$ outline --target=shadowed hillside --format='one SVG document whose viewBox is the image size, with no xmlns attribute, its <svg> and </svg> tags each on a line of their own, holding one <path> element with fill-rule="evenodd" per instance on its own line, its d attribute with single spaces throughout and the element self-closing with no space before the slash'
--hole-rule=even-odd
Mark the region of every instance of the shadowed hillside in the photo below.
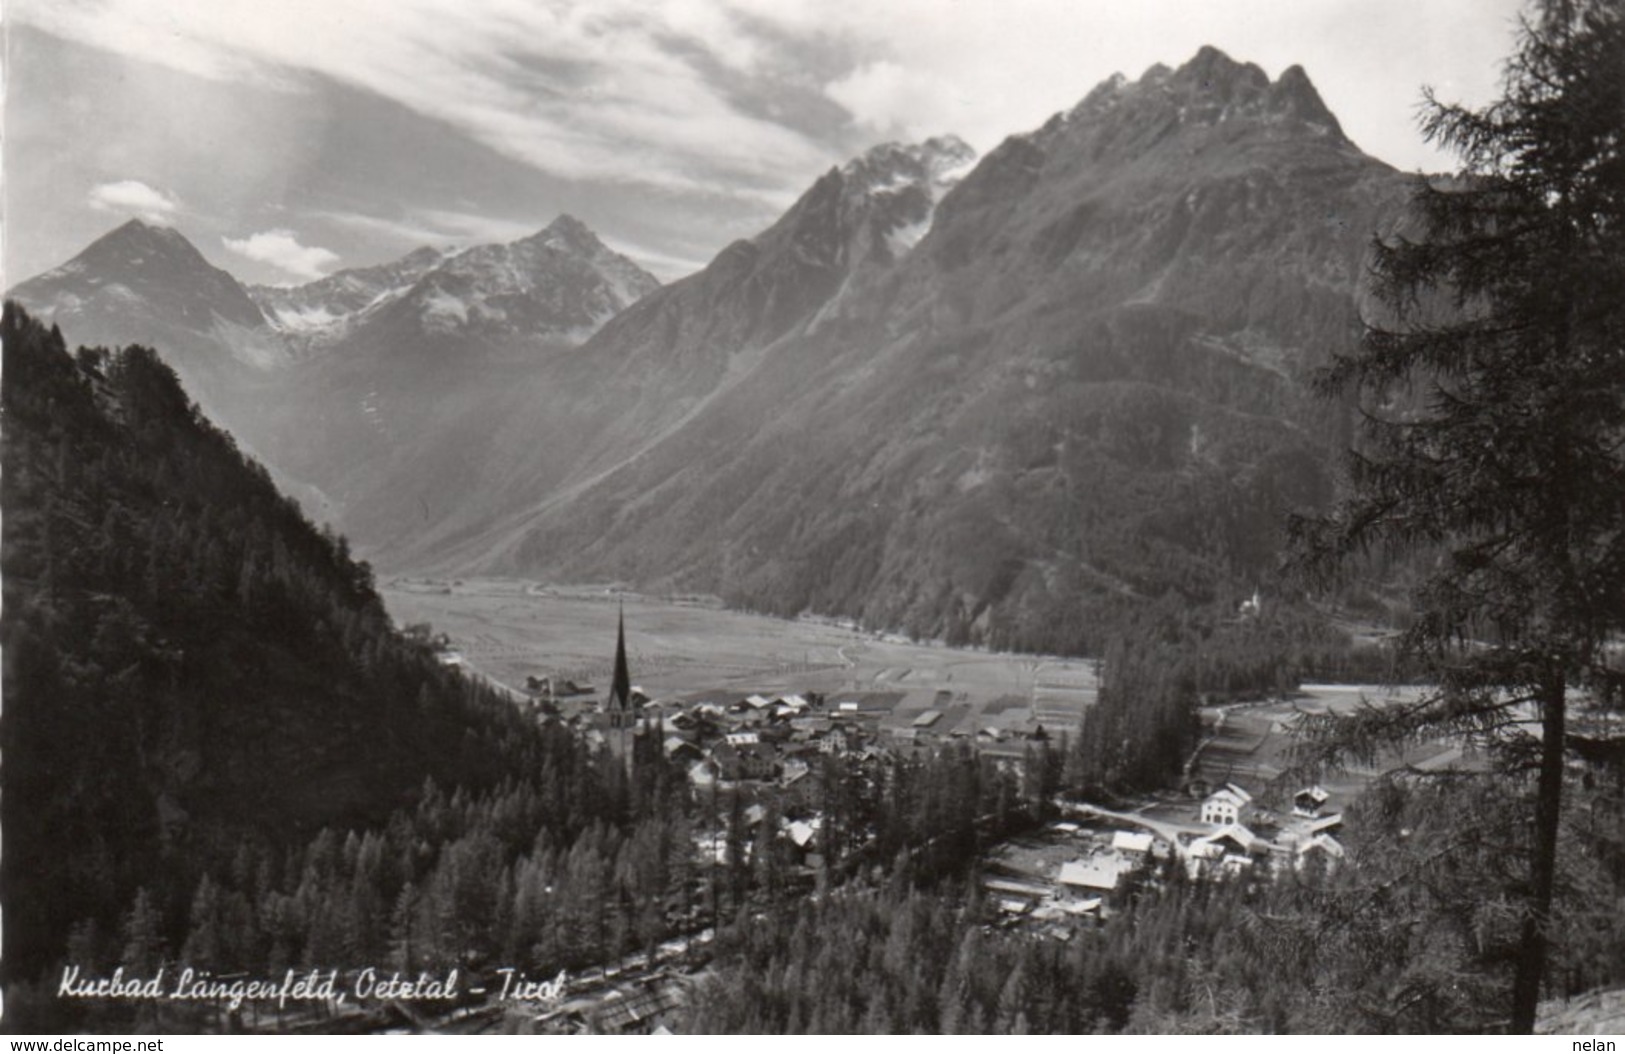
<svg viewBox="0 0 1625 1054">
<path fill-rule="evenodd" d="M 396 634 L 374 590 L 370 568 L 350 559 L 344 539 L 316 529 L 226 437 L 202 418 L 167 367 L 147 348 L 68 352 L 59 336 L 10 305 L 4 319 L 4 716 L 0 719 L 5 847 L 0 893 L 7 908 L 5 974 L 8 982 L 31 976 L 63 952 L 70 923 L 94 922 L 110 933 L 139 887 L 179 914 L 198 877 L 247 836 L 271 842 L 310 835 L 321 826 L 373 823 L 414 800 L 426 779 L 475 790 L 555 762 L 576 749 L 569 741 L 548 742 L 505 701 L 441 666 L 429 648 Z"/>
</svg>

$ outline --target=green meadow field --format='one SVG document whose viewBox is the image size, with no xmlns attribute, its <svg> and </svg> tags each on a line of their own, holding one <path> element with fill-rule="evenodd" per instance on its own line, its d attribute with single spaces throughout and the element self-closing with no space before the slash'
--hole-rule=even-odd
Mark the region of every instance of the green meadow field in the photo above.
<svg viewBox="0 0 1625 1054">
<path fill-rule="evenodd" d="M 706 693 L 820 692 L 832 703 L 849 694 L 887 712 L 882 725 L 906 726 L 928 709 L 941 713 L 931 730 L 939 734 L 992 727 L 1009 731 L 1074 728 L 1097 688 L 1092 661 L 963 650 L 866 632 L 828 620 L 776 618 L 728 610 L 709 600 L 647 597 L 602 587 L 553 587 L 512 579 L 439 580 L 396 578 L 380 589 L 392 616 L 402 625 L 425 622 L 450 638 L 454 648 L 475 671 L 509 688 L 522 689 L 527 676 L 551 676 L 605 687 L 610 674 L 618 612 L 624 611 L 629 661 L 634 683 L 654 699 L 687 698 Z"/>
</svg>

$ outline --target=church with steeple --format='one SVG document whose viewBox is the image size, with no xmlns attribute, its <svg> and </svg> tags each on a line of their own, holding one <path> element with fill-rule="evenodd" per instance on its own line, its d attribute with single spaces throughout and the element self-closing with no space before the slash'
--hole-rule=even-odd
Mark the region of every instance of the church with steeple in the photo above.
<svg viewBox="0 0 1625 1054">
<path fill-rule="evenodd" d="M 623 608 L 618 614 L 616 648 L 611 686 L 603 707 L 606 737 L 614 751 L 623 759 L 629 778 L 633 772 L 636 738 L 639 728 L 641 696 L 636 695 L 631 682 L 626 652 Z"/>
<path fill-rule="evenodd" d="M 624 619 L 624 608 L 618 614 L 617 641 L 611 690 L 605 705 L 605 711 L 608 716 L 608 728 L 623 731 L 635 725 L 636 718 L 625 646 Z"/>
</svg>

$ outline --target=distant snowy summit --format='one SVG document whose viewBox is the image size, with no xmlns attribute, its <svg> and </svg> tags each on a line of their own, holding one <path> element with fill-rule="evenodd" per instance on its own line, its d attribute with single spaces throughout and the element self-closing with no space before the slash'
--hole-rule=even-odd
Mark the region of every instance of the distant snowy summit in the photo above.
<svg viewBox="0 0 1625 1054">
<path fill-rule="evenodd" d="M 327 344 L 341 338 L 358 320 L 407 293 L 418 280 L 456 254 L 454 250 L 422 247 L 393 262 L 367 267 L 345 269 L 303 285 L 287 287 L 255 285 L 246 288 L 274 328 L 303 343 Z"/>
<path fill-rule="evenodd" d="M 290 288 L 255 286 L 249 290 L 273 326 L 310 351 L 338 343 L 377 319 L 398 335 L 403 328 L 428 336 L 462 334 L 497 340 L 537 339 L 578 345 L 619 312 L 659 286 L 659 281 L 625 256 L 608 249 L 591 229 L 572 216 L 562 215 L 538 233 L 510 243 L 482 245 L 458 251 L 423 247 L 396 261 L 374 267 L 345 270 L 306 285 Z"/>
<path fill-rule="evenodd" d="M 660 286 L 658 280 L 627 257 L 611 250 L 581 221 L 563 214 L 540 232 L 514 242 L 457 249 L 422 247 L 392 262 L 340 271 L 297 287 L 245 286 L 225 270 L 213 266 L 180 231 L 134 219 L 107 233 L 66 263 L 18 285 L 8 293 L 41 318 L 60 325 L 72 341 L 114 344 L 142 341 L 182 351 L 182 358 L 209 360 L 211 348 L 225 348 L 233 358 L 266 370 L 336 347 L 380 324 L 389 338 L 465 336 L 500 343 L 581 344 L 614 315 Z"/>
</svg>

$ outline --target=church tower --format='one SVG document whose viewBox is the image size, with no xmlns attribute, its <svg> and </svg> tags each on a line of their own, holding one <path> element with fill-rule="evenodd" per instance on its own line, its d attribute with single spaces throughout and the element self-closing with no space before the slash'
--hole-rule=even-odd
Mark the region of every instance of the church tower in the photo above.
<svg viewBox="0 0 1625 1054">
<path fill-rule="evenodd" d="M 624 629 L 624 607 L 618 614 L 617 642 L 612 683 L 606 706 L 612 729 L 623 729 L 633 724 L 635 719 L 631 698 L 631 684 L 625 648 Z"/>
<path fill-rule="evenodd" d="M 615 734 L 615 743 L 626 769 L 628 778 L 632 778 L 634 765 L 635 737 L 638 714 L 632 696 L 632 688 L 626 655 L 624 625 L 624 606 L 618 613 L 616 653 L 611 688 L 605 705 L 609 728 Z"/>
</svg>

